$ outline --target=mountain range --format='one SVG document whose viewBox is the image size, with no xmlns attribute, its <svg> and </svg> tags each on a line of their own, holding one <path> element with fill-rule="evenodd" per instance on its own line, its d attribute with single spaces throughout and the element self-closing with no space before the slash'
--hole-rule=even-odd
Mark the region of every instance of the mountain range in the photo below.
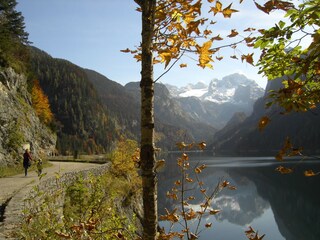
<svg viewBox="0 0 320 240">
<path fill-rule="evenodd" d="M 199 82 L 195 84 L 188 84 L 187 86 L 178 88 L 178 87 L 167 84 L 166 85 L 170 93 L 180 104 L 183 109 L 188 112 L 197 120 L 208 124 L 218 129 L 223 128 L 236 112 L 242 112 L 249 116 L 252 113 L 253 105 L 256 100 L 264 95 L 264 89 L 258 86 L 254 80 L 251 80 L 241 74 L 235 73 L 225 77 L 220 80 L 214 78 L 207 86 L 205 83 Z"/>
<path fill-rule="evenodd" d="M 318 108 L 309 113 L 281 115 L 281 109 L 273 107 L 266 110 L 267 92 L 281 87 L 281 80 L 269 82 L 266 92 L 253 81 L 240 74 L 232 74 L 220 80 L 214 78 L 208 85 L 201 82 L 193 85 L 189 84 L 184 87 L 179 87 L 155 83 L 155 106 L 156 146 L 168 150 L 174 150 L 176 142 L 207 141 L 210 150 L 214 149 L 217 154 L 253 154 L 258 155 L 273 154 L 282 147 L 284 139 L 289 136 L 297 146 L 303 145 L 309 152 L 316 151 L 320 141 L 317 133 L 320 129 L 318 121 Z M 74 152 L 93 153 L 107 152 L 113 149 L 117 141 L 124 137 L 139 140 L 140 136 L 140 90 L 138 82 L 132 82 L 123 86 L 92 70 L 82 68 L 66 60 L 53 58 L 38 48 L 30 48 L 29 78 L 38 80 L 44 92 L 48 97 L 55 121 L 51 127 L 57 135 L 56 147 L 61 154 L 70 154 Z M 265 115 L 272 116 L 272 121 L 263 133 L 259 132 L 257 125 L 260 118 Z M 11 81 L 3 74 L 2 83 Z M 4 116 L 1 121 L 4 125 L 9 124 Z M 7 152 L 1 150 L 1 155 L 5 156 Z M 2 133 L 4 137 L 10 133 Z M 13 104 L 2 101 L 3 104 Z"/>
<path fill-rule="evenodd" d="M 320 111 L 319 106 L 306 112 L 297 112 L 287 113 L 280 107 L 276 104 L 266 109 L 266 103 L 270 101 L 269 92 L 276 90 L 282 87 L 282 79 L 280 78 L 268 82 L 264 96 L 255 102 L 252 113 L 249 117 L 245 117 L 241 114 L 237 114 L 228 122 L 226 126 L 214 135 L 213 144 L 209 147 L 215 150 L 216 154 L 252 155 L 276 155 L 283 146 L 288 138 L 295 149 L 302 149 L 302 152 L 307 155 L 320 153 L 319 147 L 320 143 L 320 124 L 319 117 Z M 270 118 L 270 122 L 263 131 L 258 128 L 258 123 L 261 118 L 266 116 Z"/>
</svg>

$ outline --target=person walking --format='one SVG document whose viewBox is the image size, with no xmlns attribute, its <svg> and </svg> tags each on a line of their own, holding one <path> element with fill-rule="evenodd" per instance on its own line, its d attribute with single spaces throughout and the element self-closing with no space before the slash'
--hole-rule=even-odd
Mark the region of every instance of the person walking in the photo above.
<svg viewBox="0 0 320 240">
<path fill-rule="evenodd" d="M 30 153 L 28 149 L 26 149 L 24 154 L 23 155 L 23 166 L 25 170 L 25 176 L 27 176 L 27 173 L 28 169 L 31 165 L 32 158 Z"/>
</svg>

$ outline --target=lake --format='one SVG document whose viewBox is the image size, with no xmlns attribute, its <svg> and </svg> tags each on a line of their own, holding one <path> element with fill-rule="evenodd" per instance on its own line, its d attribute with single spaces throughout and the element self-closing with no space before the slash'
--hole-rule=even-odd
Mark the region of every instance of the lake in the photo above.
<svg viewBox="0 0 320 240">
<path fill-rule="evenodd" d="M 250 226 L 259 231 L 259 235 L 265 234 L 264 240 L 320 240 L 320 174 L 313 177 L 304 177 L 304 171 L 311 169 L 315 172 L 320 172 L 320 160 L 307 159 L 303 160 L 299 159 L 287 160 L 283 162 L 276 161 L 273 157 L 212 157 L 199 153 L 189 155 L 191 165 L 206 164 L 207 168 L 199 175 L 205 184 L 208 193 L 214 189 L 220 179 L 225 179 L 238 188 L 234 190 L 225 189 L 214 198 L 211 204 L 211 208 L 222 210 L 216 215 L 203 215 L 202 225 L 212 222 L 212 227 L 201 232 L 199 239 L 236 240 L 247 240 L 244 232 Z M 159 216 L 165 214 L 164 209 L 173 210 L 175 202 L 166 197 L 166 192 L 171 190 L 176 180 L 180 179 L 176 160 L 181 154 L 170 154 L 166 159 L 166 169 L 159 174 L 158 194 Z M 196 200 L 190 201 L 194 209 L 198 211 L 202 195 L 197 188 L 198 184 L 194 182 L 188 184 L 186 195 L 194 195 Z M 274 170 L 280 165 L 294 169 L 292 174 L 282 174 Z M 167 222 L 160 222 L 161 226 L 168 227 Z"/>
</svg>

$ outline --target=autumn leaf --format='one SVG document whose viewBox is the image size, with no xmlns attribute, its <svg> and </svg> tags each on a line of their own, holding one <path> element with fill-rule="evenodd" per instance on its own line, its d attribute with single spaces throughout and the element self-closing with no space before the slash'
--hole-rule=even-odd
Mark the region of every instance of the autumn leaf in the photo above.
<svg viewBox="0 0 320 240">
<path fill-rule="evenodd" d="M 215 7 L 211 7 L 210 11 L 209 12 L 209 13 L 212 12 L 214 13 L 214 16 L 218 13 L 222 11 L 222 3 L 219 1 L 217 1 Z"/>
<path fill-rule="evenodd" d="M 320 174 L 320 172 L 316 173 L 312 170 L 307 170 L 304 172 L 304 176 L 309 177 L 315 176 L 319 174 Z"/>
<path fill-rule="evenodd" d="M 163 221 L 177 222 L 179 221 L 179 217 L 176 213 L 177 209 L 176 207 L 172 212 L 169 212 L 168 209 L 165 209 L 166 213 L 166 215 L 162 215 L 158 218 Z"/>
<path fill-rule="evenodd" d="M 212 68 L 212 64 L 211 66 L 210 62 L 213 62 L 213 59 L 211 58 L 212 52 L 210 49 L 212 44 L 212 41 L 210 40 L 206 42 L 200 47 L 199 45 L 196 46 L 198 54 L 199 54 L 199 63 L 198 65 L 203 68 L 207 67 Z"/>
<path fill-rule="evenodd" d="M 230 185 L 230 182 L 226 180 L 225 180 L 221 183 L 221 187 L 225 188 L 226 187 Z"/>
<path fill-rule="evenodd" d="M 212 227 L 212 223 L 206 223 L 205 226 L 207 228 L 211 228 Z"/>
<path fill-rule="evenodd" d="M 249 32 L 257 30 L 254 28 L 249 28 L 251 27 L 248 28 L 242 31 L 244 31 L 245 32 Z"/>
<path fill-rule="evenodd" d="M 239 33 L 234 29 L 232 29 L 230 34 L 228 35 L 226 36 L 230 38 L 237 36 Z"/>
<path fill-rule="evenodd" d="M 127 48 L 123 50 L 120 50 L 121 52 L 128 53 L 132 51 L 128 48 Z"/>
<path fill-rule="evenodd" d="M 281 166 L 277 167 L 276 169 L 274 169 L 282 174 L 289 174 L 293 172 L 293 169 L 292 168 L 288 168 Z"/>
<path fill-rule="evenodd" d="M 224 39 L 221 37 L 220 38 L 220 34 L 210 39 L 213 41 L 215 40 L 220 41 Z"/>
<path fill-rule="evenodd" d="M 176 145 L 179 149 L 180 150 L 184 149 L 187 145 L 183 142 L 178 142 L 180 143 L 176 143 Z"/>
<path fill-rule="evenodd" d="M 178 179 L 175 183 L 175 185 L 179 185 L 177 186 L 181 185 L 181 181 L 179 180 Z"/>
<path fill-rule="evenodd" d="M 258 125 L 259 130 L 261 131 L 268 125 L 270 121 L 269 117 L 265 116 L 261 117 L 263 118 L 260 118 Z"/>
<path fill-rule="evenodd" d="M 193 179 L 191 178 L 186 177 L 186 181 L 191 183 L 192 181 L 193 183 Z"/>
<path fill-rule="evenodd" d="M 222 211 L 217 209 L 213 209 L 211 210 L 210 210 L 209 214 L 212 215 L 214 215 Z"/>
<path fill-rule="evenodd" d="M 216 59 L 220 61 L 223 59 L 223 56 L 217 57 L 216 55 Z"/>
<path fill-rule="evenodd" d="M 203 141 L 204 142 L 200 142 L 198 145 L 198 146 L 200 150 L 204 150 L 206 147 L 206 143 Z"/>
<path fill-rule="evenodd" d="M 197 217 L 197 215 L 195 211 L 191 208 L 189 212 L 185 214 L 184 219 L 189 220 L 191 220 Z"/>
<path fill-rule="evenodd" d="M 244 55 L 241 56 L 242 63 L 244 59 L 247 63 L 248 63 L 252 65 L 254 65 L 253 62 L 253 55 L 254 53 L 250 54 Z"/>
<path fill-rule="evenodd" d="M 198 239 L 198 236 L 193 233 L 190 233 L 190 240 L 194 240 Z"/>
<path fill-rule="evenodd" d="M 170 62 L 172 58 L 172 53 L 169 51 L 165 51 L 159 54 L 160 59 L 161 57 L 161 62 L 165 62 L 165 68 L 167 67 Z"/>
<path fill-rule="evenodd" d="M 238 12 L 238 10 L 232 9 L 231 10 L 232 2 L 229 6 L 224 9 L 223 9 L 222 13 L 225 18 L 231 18 L 231 16 L 233 13 Z"/>
<path fill-rule="evenodd" d="M 180 64 L 180 68 L 184 68 L 187 67 L 187 64 Z"/>
</svg>

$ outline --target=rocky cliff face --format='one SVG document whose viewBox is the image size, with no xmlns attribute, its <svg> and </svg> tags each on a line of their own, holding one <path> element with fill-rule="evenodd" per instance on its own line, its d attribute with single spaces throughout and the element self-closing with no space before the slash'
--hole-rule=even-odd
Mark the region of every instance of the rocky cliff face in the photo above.
<svg viewBox="0 0 320 240">
<path fill-rule="evenodd" d="M 22 74 L 18 74 L 11 68 L 4 69 L 0 69 L 0 166 L 12 166 L 21 162 L 24 148 L 30 148 L 34 157 L 36 158 L 53 152 L 55 148 L 56 138 L 55 134 L 51 132 L 48 128 L 41 123 L 35 113 L 31 105 L 31 99 L 27 89 L 27 78 Z"/>
</svg>

